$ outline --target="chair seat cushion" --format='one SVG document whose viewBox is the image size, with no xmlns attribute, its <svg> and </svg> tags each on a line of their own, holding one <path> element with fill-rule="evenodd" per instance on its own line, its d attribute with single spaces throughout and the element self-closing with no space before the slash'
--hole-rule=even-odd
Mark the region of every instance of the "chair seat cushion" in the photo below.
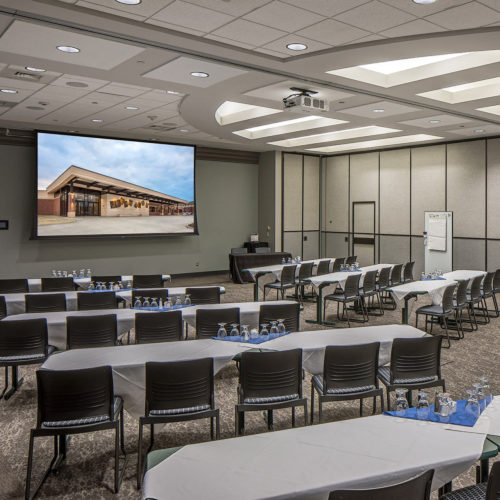
<svg viewBox="0 0 500 500">
<path fill-rule="evenodd" d="M 487 484 L 485 483 L 475 485 L 471 486 L 454 491 L 441 496 L 441 500 L 486 500 L 486 492 Z"/>
<path fill-rule="evenodd" d="M 19 363 L 23 361 L 31 362 L 37 360 L 43 361 L 46 357 L 45 353 L 37 353 L 33 354 L 22 354 L 10 356 L 0 356 L 0 363 L 5 363 L 12 362 Z M 51 355 L 55 350 L 54 346 L 48 345 L 48 355 Z"/>
<path fill-rule="evenodd" d="M 417 309 L 416 313 L 418 314 L 435 315 L 441 315 L 445 314 L 442 307 L 439 305 L 427 305 L 421 307 Z"/>
<path fill-rule="evenodd" d="M 329 294 L 324 297 L 324 300 L 334 300 L 341 301 L 345 300 L 345 298 L 344 294 Z"/>
<path fill-rule="evenodd" d="M 286 395 L 269 397 L 255 398 L 245 398 L 243 403 L 248 404 L 255 404 L 274 403 L 291 400 L 298 399 L 299 395 L 295 393 L 295 394 Z"/>
<path fill-rule="evenodd" d="M 376 389 L 375 385 L 368 385 L 366 386 L 357 386 L 345 388 L 330 388 L 327 390 L 327 394 L 345 394 L 358 393 L 370 391 Z M 323 375 L 318 375 L 313 377 L 313 382 L 319 390 L 321 392 L 323 392 Z"/>
<path fill-rule="evenodd" d="M 200 405 L 191 407 L 179 408 L 175 409 L 153 410 L 149 411 L 149 416 L 175 415 L 198 412 L 207 410 L 211 408 L 207 403 L 206 405 Z"/>
<path fill-rule="evenodd" d="M 275 289 L 286 288 L 291 288 L 295 286 L 295 283 L 285 284 L 280 283 L 282 282 L 272 282 L 274 283 L 269 283 L 264 285 L 265 288 L 271 288 Z"/>
<path fill-rule="evenodd" d="M 413 384 L 431 382 L 437 380 L 437 376 L 430 376 L 402 379 L 394 379 L 391 383 L 390 378 L 390 366 L 383 366 L 378 369 L 379 378 L 381 378 L 386 385 L 395 384 Z"/>
<path fill-rule="evenodd" d="M 83 417 L 79 419 L 75 419 L 58 421 L 48 421 L 42 422 L 41 428 L 45 428 L 70 427 L 76 426 L 89 425 L 106 422 L 110 420 L 108 415 L 104 415 L 99 416 Z M 118 413 L 122 399 L 118 396 L 114 396 L 114 404 L 113 411 L 114 417 Z"/>
</svg>

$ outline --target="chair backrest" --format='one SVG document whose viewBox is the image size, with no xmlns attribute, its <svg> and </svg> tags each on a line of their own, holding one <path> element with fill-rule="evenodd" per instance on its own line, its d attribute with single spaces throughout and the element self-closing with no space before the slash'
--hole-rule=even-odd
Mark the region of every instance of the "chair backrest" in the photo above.
<svg viewBox="0 0 500 500">
<path fill-rule="evenodd" d="M 112 309 L 118 309 L 118 300 L 114 291 L 100 291 L 98 292 L 77 292 L 77 306 L 78 310 L 89 310 Z"/>
<path fill-rule="evenodd" d="M 393 286 L 397 285 L 401 283 L 401 277 L 403 264 L 398 264 L 393 266 L 390 275 L 390 285 Z"/>
<path fill-rule="evenodd" d="M 493 287 L 494 291 L 500 291 L 500 269 L 498 269 L 495 271 L 495 275 L 493 281 Z"/>
<path fill-rule="evenodd" d="M 163 278 L 161 274 L 156 275 L 133 275 L 133 288 L 163 288 Z"/>
<path fill-rule="evenodd" d="M 441 304 L 443 311 L 444 312 L 448 312 L 452 311 L 453 307 L 453 299 L 456 287 L 456 285 L 450 285 L 445 288 L 442 299 Z"/>
<path fill-rule="evenodd" d="M 292 304 L 264 304 L 260 306 L 259 319 L 259 325 L 269 323 L 283 318 L 286 331 L 300 331 L 300 303 L 294 303 Z"/>
<path fill-rule="evenodd" d="M 257 397 L 262 398 L 267 398 L 279 396 L 286 396 L 296 394 L 300 397 L 302 396 L 302 349 L 293 349 L 293 350 L 270 352 L 243 352 L 241 357 L 239 381 L 242 399 Z"/>
<path fill-rule="evenodd" d="M 135 301 L 137 297 L 145 297 L 154 298 L 158 301 L 160 298 L 164 303 L 167 299 L 168 295 L 168 290 L 163 288 L 155 288 L 157 289 L 152 289 L 132 290 L 132 298 L 131 305 L 133 306 Z"/>
<path fill-rule="evenodd" d="M 492 465 L 489 476 L 488 480 L 485 500 L 500 500 L 500 462 L 497 461 Z"/>
<path fill-rule="evenodd" d="M 47 322 L 45 318 L 38 318 L 34 319 L 14 320 L 7 320 L 0 321 L 0 357 L 15 356 L 35 356 L 39 354 L 42 359 L 48 355 L 48 343 Z"/>
<path fill-rule="evenodd" d="M 122 281 L 122 276 L 120 275 L 95 275 L 97 276 L 92 276 L 92 281 L 97 282 L 107 282 L 105 283 Z"/>
<path fill-rule="evenodd" d="M 324 260 L 320 260 L 317 267 L 317 275 L 320 275 L 329 274 L 331 261 L 330 259 L 326 259 Z"/>
<path fill-rule="evenodd" d="M 114 401 L 112 370 L 110 366 L 102 366 L 91 368 L 72 370 L 53 370 L 41 369 L 36 372 L 38 391 L 38 409 L 37 428 L 45 422 L 58 422 L 68 420 L 76 420 L 88 417 L 107 417 L 110 421 L 114 415 L 113 405 Z"/>
<path fill-rule="evenodd" d="M 182 314 L 180 310 L 164 312 L 138 313 L 135 316 L 135 339 L 137 344 L 162 342 L 183 340 L 183 329 Z"/>
<path fill-rule="evenodd" d="M 70 291 L 74 291 L 79 287 L 74 283 L 73 278 L 69 277 L 58 277 L 56 278 L 41 278 L 41 288 L 42 292 L 47 292 Z"/>
<path fill-rule="evenodd" d="M 345 258 L 341 257 L 343 258 L 335 258 L 332 270 L 332 272 L 339 272 L 341 268 L 341 264 L 342 266 L 345 262 Z"/>
<path fill-rule="evenodd" d="M 248 253 L 248 249 L 244 247 L 238 247 L 236 248 L 231 248 L 231 254 L 235 255 L 236 254 L 246 254 Z"/>
<path fill-rule="evenodd" d="M 282 270 L 281 272 L 280 281 L 282 285 L 294 284 L 295 282 L 296 271 L 297 265 L 285 265 Z"/>
<path fill-rule="evenodd" d="M 348 256 L 345 263 L 349 265 L 351 265 L 357 262 L 357 256 L 353 255 L 352 256 Z"/>
<path fill-rule="evenodd" d="M 470 290 L 470 296 L 472 300 L 477 299 L 479 299 L 481 295 L 481 285 L 483 280 L 483 276 L 478 276 L 474 278 L 473 278 L 471 283 Z"/>
<path fill-rule="evenodd" d="M 495 272 L 487 272 L 483 280 L 482 286 L 484 295 L 485 294 L 490 294 L 493 290 L 493 281 L 495 276 Z"/>
<path fill-rule="evenodd" d="M 9 293 L 29 293 L 28 279 L 0 279 L 0 293 L 4 294 Z"/>
<path fill-rule="evenodd" d="M 5 297 L 1 296 L 0 297 L 0 320 L 6 317 L 7 315 L 7 309 L 6 304 Z"/>
<path fill-rule="evenodd" d="M 107 315 L 85 316 L 67 316 L 67 349 L 117 346 L 117 319 L 116 314 L 105 314 Z"/>
<path fill-rule="evenodd" d="M 384 291 L 389 285 L 390 276 L 391 272 L 391 268 L 389 267 L 383 267 L 379 272 L 378 280 L 379 290 Z"/>
<path fill-rule="evenodd" d="M 219 328 L 219 323 L 226 323 L 225 329 L 229 335 L 231 328 L 231 324 L 240 324 L 240 310 L 237 308 L 213 309 L 196 309 L 196 336 L 198 339 L 215 337 Z"/>
<path fill-rule="evenodd" d="M 27 313 L 40 313 L 51 312 L 66 311 L 66 297 L 64 293 L 43 293 L 39 294 L 29 294 L 25 295 L 25 309 Z"/>
<path fill-rule="evenodd" d="M 211 287 L 188 287 L 185 291 L 186 295 L 190 295 L 190 300 L 193 305 L 214 304 L 220 304 L 220 288 L 217 286 L 213 286 Z"/>
<path fill-rule="evenodd" d="M 397 338 L 393 340 L 391 353 L 390 376 L 390 381 L 430 377 L 436 376 L 441 379 L 441 367 L 440 363 L 442 336 L 434 336 L 432 337 L 410 338 Z"/>
<path fill-rule="evenodd" d="M 359 387 L 366 387 L 373 386 L 378 387 L 377 375 L 380 343 L 375 342 L 366 344 L 338 346 L 326 346 L 325 353 L 323 375 L 323 391 L 325 395 L 329 389 L 345 389 Z"/>
<path fill-rule="evenodd" d="M 186 361 L 164 362 L 146 362 L 146 393 L 145 412 L 146 416 L 153 410 L 168 410 L 198 407 L 208 405 L 214 409 L 214 389 L 213 358 L 204 358 Z"/>
<path fill-rule="evenodd" d="M 418 476 L 407 481 L 390 486 L 381 488 L 360 490 L 339 490 L 331 492 L 329 496 L 329 500 L 420 500 L 430 500 L 432 480 L 435 471 L 432 469 Z"/>
<path fill-rule="evenodd" d="M 368 293 L 374 291 L 376 287 L 376 280 L 378 272 L 377 270 L 372 270 L 374 271 L 370 271 L 366 272 L 363 278 L 363 291 L 364 293 Z"/>
<path fill-rule="evenodd" d="M 404 266 L 403 271 L 403 275 L 404 281 L 412 281 L 414 280 L 413 275 L 413 270 L 415 262 L 411 261 L 412 262 L 407 262 Z"/>
<path fill-rule="evenodd" d="M 344 287 L 344 294 L 345 298 L 351 298 L 355 297 L 359 295 L 359 285 L 361 274 L 349 274 L 346 280 Z"/>
<path fill-rule="evenodd" d="M 256 247 L 255 249 L 255 253 L 260 254 L 271 253 L 271 248 L 269 247 Z"/>
<path fill-rule="evenodd" d="M 302 263 L 299 268 L 299 273 L 298 278 L 299 280 L 303 280 L 312 276 L 314 264 L 314 262 L 309 262 L 305 263 Z"/>
<path fill-rule="evenodd" d="M 467 294 L 468 284 L 469 284 L 468 280 L 463 280 L 458 283 L 456 293 L 456 300 L 457 306 L 465 306 L 467 302 Z"/>
</svg>

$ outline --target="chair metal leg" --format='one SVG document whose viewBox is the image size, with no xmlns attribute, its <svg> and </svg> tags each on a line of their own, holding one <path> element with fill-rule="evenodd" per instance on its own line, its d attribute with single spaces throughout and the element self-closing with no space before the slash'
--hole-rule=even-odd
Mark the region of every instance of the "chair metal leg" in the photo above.
<svg viewBox="0 0 500 500">
<path fill-rule="evenodd" d="M 141 419 L 139 422 L 138 450 L 137 469 L 137 489 L 140 489 L 142 485 L 142 451 L 143 429 L 143 425 Z"/>
<path fill-rule="evenodd" d="M 5 377 L 4 375 L 5 380 L 5 384 L 1 394 L 0 395 L 0 399 L 3 397 L 7 390 L 8 389 L 9 381 L 8 366 L 5 366 Z"/>
<path fill-rule="evenodd" d="M 292 427 L 295 428 L 296 426 L 296 415 L 295 408 L 293 405 L 292 410 Z"/>
<path fill-rule="evenodd" d="M 273 415 L 273 410 L 268 410 L 267 412 L 267 416 L 268 430 L 272 431 L 274 430 Z"/>
<path fill-rule="evenodd" d="M 312 382 L 311 384 L 311 424 L 315 423 L 314 422 L 314 387 Z"/>
<path fill-rule="evenodd" d="M 363 415 L 363 398 L 360 398 L 360 417 L 364 416 Z"/>
<path fill-rule="evenodd" d="M 216 418 L 216 440 L 219 440 L 220 438 L 220 414 L 218 411 Z"/>
<path fill-rule="evenodd" d="M 23 378 L 19 379 L 18 376 L 18 367 L 16 366 L 12 366 L 11 368 L 12 382 L 12 387 L 3 394 L 4 399 L 7 400 L 15 393 L 22 384 L 24 380 Z"/>
<path fill-rule="evenodd" d="M 318 395 L 318 405 L 319 415 L 318 417 L 319 423 L 322 423 L 322 416 L 323 418 L 322 411 L 322 400 L 321 395 Z"/>
<path fill-rule="evenodd" d="M 118 493 L 120 485 L 119 456 L 120 458 L 120 426 L 117 421 L 115 428 L 115 448 L 114 481 L 114 494 Z"/>
</svg>

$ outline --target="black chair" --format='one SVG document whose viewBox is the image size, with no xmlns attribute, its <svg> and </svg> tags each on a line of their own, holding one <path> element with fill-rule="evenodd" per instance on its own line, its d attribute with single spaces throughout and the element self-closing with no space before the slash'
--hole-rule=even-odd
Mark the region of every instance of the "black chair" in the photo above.
<svg viewBox="0 0 500 500">
<path fill-rule="evenodd" d="M 408 399 L 411 403 L 411 390 L 431 387 L 442 386 L 444 392 L 446 392 L 445 382 L 441 375 L 441 350 L 442 336 L 435 337 L 407 338 L 395 338 L 392 345 L 390 366 L 383 366 L 378 368 L 378 377 L 386 387 L 387 397 L 387 408 L 390 409 L 390 392 L 398 388 L 406 388 L 410 391 Z"/>
<path fill-rule="evenodd" d="M 351 320 L 348 311 L 348 304 L 353 304 L 361 309 L 362 309 L 361 300 L 359 293 L 359 285 L 361 274 L 350 274 L 347 278 L 344 287 L 343 292 L 326 295 L 324 298 L 323 307 L 323 319 L 325 317 L 327 301 L 332 301 L 337 302 L 337 320 L 347 321 L 349 328 Z M 343 307 L 342 316 L 340 316 L 339 307 L 342 302 Z"/>
<path fill-rule="evenodd" d="M 74 291 L 78 289 L 78 285 L 76 285 L 71 277 L 60 277 L 55 278 L 41 278 L 41 292 L 55 292 L 70 291 Z"/>
<path fill-rule="evenodd" d="M 386 291 L 389 287 L 391 267 L 385 267 L 379 270 L 378 279 L 376 286 L 376 290 L 380 293 L 379 294 L 382 300 L 382 304 L 384 304 L 384 293 L 387 297 L 387 293 Z M 391 304 L 393 303 L 391 299 Z"/>
<path fill-rule="evenodd" d="M 479 308 L 485 315 L 489 324 L 490 318 L 487 303 L 487 299 L 494 297 L 493 288 L 493 283 L 495 275 L 495 272 L 487 272 L 483 279 L 482 284 L 480 290 L 482 301 L 480 304 Z"/>
<path fill-rule="evenodd" d="M 216 336 L 219 328 L 219 323 L 224 323 L 227 334 L 229 335 L 231 328 L 231 324 L 240 324 L 240 310 L 237 308 L 213 309 L 196 309 L 196 339 L 210 338 Z"/>
<path fill-rule="evenodd" d="M 0 294 L 17 293 L 29 293 L 28 279 L 0 279 Z"/>
<path fill-rule="evenodd" d="M 264 304 L 260 306 L 259 317 L 259 325 L 268 324 L 272 321 L 283 320 L 286 330 L 294 332 L 300 330 L 300 306 L 297 302 L 292 304 Z"/>
<path fill-rule="evenodd" d="M 114 346 L 118 344 L 117 331 L 117 319 L 116 314 L 105 314 L 107 315 L 85 316 L 69 316 L 66 318 L 67 324 L 67 349 L 102 347 Z"/>
<path fill-rule="evenodd" d="M 139 290 L 132 290 L 131 308 L 134 306 L 135 300 L 139 297 L 143 298 L 148 297 L 151 299 L 155 298 L 158 302 L 161 299 L 164 304 L 167 300 L 168 296 L 168 289 L 162 288 L 155 288 L 157 289 Z"/>
<path fill-rule="evenodd" d="M 398 264 L 393 266 L 390 272 L 389 282 L 388 289 L 402 284 L 402 274 L 403 264 Z M 395 310 L 397 305 L 394 299 L 390 293 L 386 292 L 385 296 L 386 302 L 392 305 L 392 309 Z"/>
<path fill-rule="evenodd" d="M 419 315 L 425 315 L 425 329 L 426 333 L 429 322 L 431 326 L 429 334 L 433 335 L 433 325 L 438 322 L 443 326 L 444 324 L 445 333 L 447 340 L 447 348 L 451 347 L 450 337 L 448 331 L 448 318 L 455 313 L 454 305 L 453 301 L 456 285 L 451 285 L 446 287 L 443 293 L 442 300 L 440 305 L 434 305 L 432 304 L 420 307 L 416 311 L 416 320 L 415 327 L 418 328 L 418 323 Z"/>
<path fill-rule="evenodd" d="M 341 266 L 345 263 L 345 258 L 335 258 L 333 265 L 332 272 L 333 273 L 338 272 L 341 270 Z"/>
<path fill-rule="evenodd" d="M 363 314 L 367 322 L 369 319 L 369 307 L 374 308 L 374 297 L 377 297 L 377 300 L 379 311 L 376 315 L 381 316 L 384 314 L 380 294 L 376 286 L 376 282 L 378 271 L 376 270 L 366 272 L 363 278 L 363 284 L 359 291 L 361 302 Z M 375 315 L 375 312 L 370 314 Z"/>
<path fill-rule="evenodd" d="M 360 399 L 360 415 L 362 417 L 363 399 L 373 397 L 373 415 L 376 411 L 376 396 L 380 397 L 382 412 L 384 408 L 383 391 L 379 386 L 377 375 L 380 342 L 367 344 L 340 346 L 326 346 L 323 373 L 312 377 L 311 390 L 311 423 L 314 423 L 314 393 L 318 393 L 319 411 L 319 422 L 322 423 L 322 403 Z"/>
<path fill-rule="evenodd" d="M 320 275 L 329 274 L 330 272 L 331 259 L 325 259 L 324 260 L 320 260 L 317 267 L 317 273 L 315 273 L 319 276 Z"/>
<path fill-rule="evenodd" d="M 289 289 L 293 289 L 295 286 L 296 275 L 296 271 L 297 265 L 285 265 L 282 269 L 280 280 L 270 283 L 266 283 L 264 286 L 264 302 L 266 299 L 266 293 L 268 289 L 276 290 L 276 298 L 279 299 L 279 295 L 281 292 L 281 298 L 284 299 L 285 297 L 285 291 Z"/>
<path fill-rule="evenodd" d="M 45 294 L 41 293 L 42 294 L 31 294 L 25 295 L 25 309 L 26 313 L 42 313 L 66 311 L 67 310 L 66 301 L 66 297 L 64 293 L 50 293 Z"/>
<path fill-rule="evenodd" d="M 413 261 L 406 263 L 403 268 L 403 283 L 406 283 L 414 281 L 413 272 L 415 262 Z"/>
<path fill-rule="evenodd" d="M 92 276 L 92 281 L 97 282 L 101 282 L 110 283 L 110 282 L 114 283 L 120 281 L 122 281 L 122 276 L 120 275 L 100 275 L 95 276 Z"/>
<path fill-rule="evenodd" d="M 255 253 L 258 254 L 264 254 L 271 253 L 271 248 L 269 247 L 256 247 L 255 249 Z"/>
<path fill-rule="evenodd" d="M 312 286 L 310 282 L 305 280 L 312 276 L 313 272 L 314 262 L 308 262 L 306 263 L 302 263 L 299 268 L 299 273 L 297 278 L 295 282 L 295 294 L 299 299 L 302 303 L 305 295 L 305 286 Z"/>
<path fill-rule="evenodd" d="M 184 421 L 206 418 L 210 418 L 211 440 L 220 438 L 220 424 L 219 409 L 215 407 L 214 382 L 214 370 L 213 357 L 193 360 L 172 362 L 146 362 L 146 389 L 145 416 L 139 418 L 138 462 L 137 467 L 137 485 L 140 489 L 143 474 L 142 455 L 143 425 L 150 425 L 150 445 L 146 453 L 151 452 L 154 442 L 154 424 Z"/>
<path fill-rule="evenodd" d="M 478 324 L 484 324 L 488 323 L 489 319 L 484 308 L 481 308 L 482 298 L 481 291 L 481 287 L 483 279 L 483 276 L 478 276 L 474 278 L 473 277 L 470 288 L 467 293 L 467 300 L 471 309 L 472 313 L 474 326 L 474 330 L 478 330 Z M 476 314 L 476 310 L 482 311 L 483 315 L 483 320 L 479 322 Z"/>
<path fill-rule="evenodd" d="M 4 296 L 0 296 L 0 320 L 6 317 L 7 315 L 7 308 L 5 298 Z"/>
<path fill-rule="evenodd" d="M 7 400 L 15 393 L 24 380 L 18 378 L 18 366 L 43 363 L 56 348 L 48 344 L 47 322 L 45 318 L 38 319 L 12 320 L 6 320 L 0 321 L 0 367 L 5 367 L 5 386 L 0 396 Z M 9 390 L 9 379 L 8 368 L 11 368 L 12 382 L 12 386 Z"/>
<path fill-rule="evenodd" d="M 500 500 L 500 462 L 496 461 L 492 466 L 487 482 L 478 484 L 453 491 L 440 496 L 440 500 Z"/>
<path fill-rule="evenodd" d="M 163 312 L 139 313 L 135 314 L 135 340 L 137 344 L 152 343 L 174 341 L 178 341 L 183 339 L 183 329 L 182 314 L 180 310 Z"/>
<path fill-rule="evenodd" d="M 77 292 L 77 306 L 78 310 L 91 310 L 114 309 L 118 309 L 118 298 L 114 291 L 101 291 L 97 292 Z"/>
<path fill-rule="evenodd" d="M 30 431 L 30 437 L 25 498 L 29 499 L 33 498 L 51 472 L 57 471 L 60 464 L 66 457 L 66 439 L 68 435 L 110 430 L 115 430 L 114 483 L 114 492 L 118 493 L 125 468 L 124 463 L 121 474 L 119 470 L 120 446 L 124 456 L 126 455 L 124 445 L 123 405 L 121 397 L 114 395 L 112 372 L 110 365 L 88 369 L 55 371 L 57 370 L 37 370 L 38 399 L 38 410 L 36 427 Z M 54 436 L 54 454 L 49 467 L 32 494 L 31 482 L 34 441 L 36 437 L 45 437 Z"/>
<path fill-rule="evenodd" d="M 500 292 L 500 269 L 496 269 L 494 277 L 493 280 L 493 292 L 492 297 L 494 305 L 494 310 L 490 311 L 491 312 L 493 317 L 499 317 L 500 313 L 497 299 L 496 295 Z"/>
<path fill-rule="evenodd" d="M 220 297 L 220 288 L 217 286 L 210 287 L 188 287 L 185 291 L 186 295 L 190 295 L 190 300 L 193 305 L 218 304 L 221 302 Z"/>
<path fill-rule="evenodd" d="M 156 275 L 133 275 L 133 288 L 145 289 L 152 288 L 163 288 L 164 284 L 162 274 Z"/>
<path fill-rule="evenodd" d="M 231 254 L 234 255 L 246 254 L 248 253 L 248 249 L 245 247 L 238 247 L 234 248 L 231 248 Z"/>
<path fill-rule="evenodd" d="M 455 325 L 448 324 L 448 328 L 452 329 L 456 329 L 460 338 L 464 338 L 464 331 L 472 331 L 474 327 L 471 314 L 470 306 L 467 300 L 467 289 L 469 284 L 468 280 L 463 280 L 458 283 L 455 295 L 453 299 L 453 308 L 455 312 Z M 470 325 L 470 328 L 464 330 L 463 321 L 463 310 L 466 309 L 468 314 L 468 321 Z"/>
<path fill-rule="evenodd" d="M 348 265 L 351 265 L 357 262 L 357 256 L 353 255 L 354 256 L 348 256 L 345 263 Z"/>
<path fill-rule="evenodd" d="M 432 482 L 434 471 L 432 469 L 407 481 L 386 487 L 362 490 L 358 489 L 354 490 L 339 490 L 331 492 L 329 496 L 329 500 L 430 500 Z"/>
<path fill-rule="evenodd" d="M 273 431 L 273 410 L 292 407 L 292 426 L 295 427 L 295 408 L 301 405 L 304 409 L 305 426 L 307 423 L 307 398 L 302 397 L 302 349 L 294 349 L 293 350 L 273 352 L 255 352 L 247 351 L 242 353 L 240 366 L 238 392 L 238 402 L 235 407 L 235 426 L 237 435 L 244 434 L 244 414 L 248 411 L 260 411 L 267 410 L 268 429 Z"/>
</svg>

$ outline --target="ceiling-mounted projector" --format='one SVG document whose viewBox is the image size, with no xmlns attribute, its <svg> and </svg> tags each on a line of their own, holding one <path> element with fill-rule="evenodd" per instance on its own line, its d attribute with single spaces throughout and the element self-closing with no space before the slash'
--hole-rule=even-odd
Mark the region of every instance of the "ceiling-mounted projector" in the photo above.
<svg viewBox="0 0 500 500">
<path fill-rule="evenodd" d="M 283 99 L 284 109 L 288 109 L 295 112 L 304 113 L 310 113 L 325 112 L 329 111 L 329 106 L 327 101 L 313 96 L 319 92 L 300 88 L 293 87 L 289 90 L 296 92 L 284 98 Z"/>
</svg>

